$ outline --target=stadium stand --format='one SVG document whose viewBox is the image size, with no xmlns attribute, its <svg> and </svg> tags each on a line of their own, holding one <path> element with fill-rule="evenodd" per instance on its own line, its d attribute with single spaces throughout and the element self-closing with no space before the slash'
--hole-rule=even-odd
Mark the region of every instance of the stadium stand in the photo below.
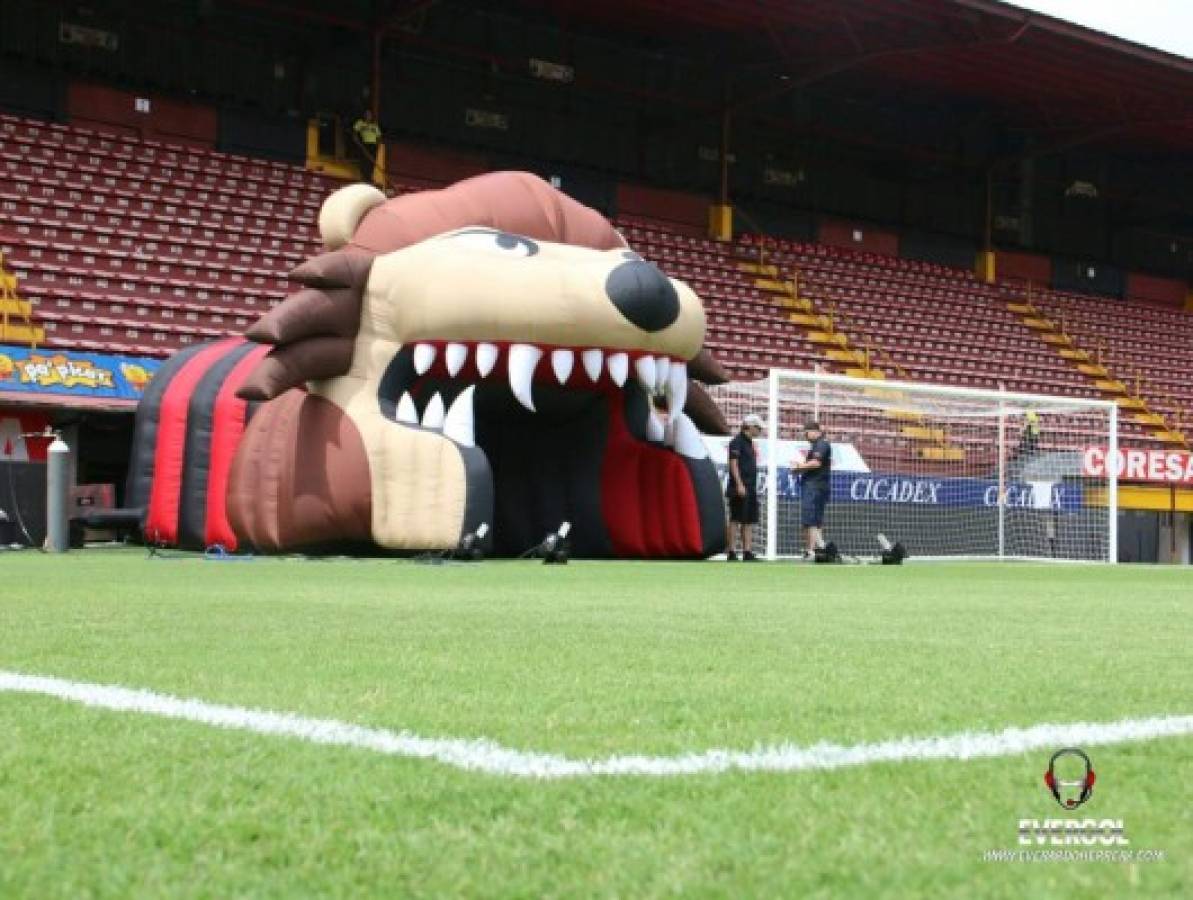
<svg viewBox="0 0 1193 900">
<path fill-rule="evenodd" d="M 718 242 L 656 220 L 624 215 L 616 221 L 634 248 L 695 288 L 706 299 L 711 347 L 738 379 L 761 377 L 770 367 L 815 368 L 858 375 L 1078 396 L 1115 395 L 1132 415 L 1123 417 L 1123 438 L 1144 445 L 1185 445 L 1181 427 L 1193 405 L 1193 390 L 1179 373 L 1188 369 L 1193 317 L 1179 311 L 1004 283 L 988 284 L 966 271 L 889 255 L 746 234 L 734 242 Z M 319 246 L 313 227 L 321 200 L 340 182 L 295 165 L 5 115 L 0 117 L 0 244 L 49 346 L 161 356 L 199 340 L 240 332 L 287 291 L 286 272 Z M 929 439 L 930 452 L 947 455 L 960 450 Z"/>
<path fill-rule="evenodd" d="M 0 209 L 4 214 L 0 243 L 38 322 L 45 328 L 47 346 L 164 356 L 195 341 L 242 330 L 286 290 L 285 273 L 318 246 L 313 224 L 322 198 L 338 183 L 293 165 L 252 159 L 187 146 L 150 141 L 5 115 L 0 117 Z"/>
<path fill-rule="evenodd" d="M 1123 438 L 1147 446 L 1185 445 L 1179 425 L 1193 404 L 1176 363 L 1185 358 L 1193 318 L 1185 313 L 1101 298 L 1037 290 L 1033 296 L 1066 312 L 1065 324 L 1079 335 L 1051 340 L 1022 315 L 1027 288 L 1013 282 L 986 284 L 969 272 L 910 260 L 819 245 L 745 236 L 739 244 L 742 257 L 763 266 L 745 266 L 761 275 L 757 282 L 770 285 L 778 299 L 805 303 L 788 314 L 825 348 L 821 367 L 878 377 L 1075 396 L 1102 395 L 1119 398 L 1120 404 L 1134 415 L 1121 418 Z M 1100 340 L 1109 368 L 1132 373 L 1126 384 L 1095 364 L 1089 351 L 1061 355 L 1066 346 L 1096 346 Z M 1171 328 L 1158 330 L 1156 315 L 1163 314 Z"/>
</svg>

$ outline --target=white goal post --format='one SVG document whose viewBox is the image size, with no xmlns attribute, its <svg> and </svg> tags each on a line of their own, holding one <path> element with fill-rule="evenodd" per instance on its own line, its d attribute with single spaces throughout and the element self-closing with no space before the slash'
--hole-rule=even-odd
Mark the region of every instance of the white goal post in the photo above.
<svg viewBox="0 0 1193 900">
<path fill-rule="evenodd" d="M 802 484 L 789 465 L 807 449 L 803 427 L 810 419 L 820 422 L 833 450 L 831 497 L 824 519 L 823 536 L 847 556 L 871 559 L 880 553 L 880 537 L 903 544 L 913 559 L 989 559 L 1117 562 L 1118 474 L 1086 466 L 1087 455 L 1104 451 L 1106 459 L 1118 458 L 1118 408 L 1115 402 L 1092 398 L 1040 395 L 774 369 L 764 381 L 728 383 L 709 390 L 735 431 L 747 413 L 763 416 L 768 430 L 756 444 L 759 467 L 760 522 L 754 534 L 757 552 L 769 559 L 797 556 L 806 549 L 801 517 Z M 715 461 L 724 468 L 726 439 L 707 438 Z"/>
</svg>

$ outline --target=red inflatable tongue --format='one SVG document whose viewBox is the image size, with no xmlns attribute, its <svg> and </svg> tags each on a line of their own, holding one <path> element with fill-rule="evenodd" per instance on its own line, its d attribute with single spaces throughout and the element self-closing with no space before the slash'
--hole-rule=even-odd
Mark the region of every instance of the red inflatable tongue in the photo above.
<svg viewBox="0 0 1193 900">
<path fill-rule="evenodd" d="M 702 551 L 699 511 L 687 465 L 678 454 L 637 440 L 629 433 L 625 420 L 621 395 L 606 395 L 609 415 L 608 441 L 602 469 L 602 517 L 616 555 L 626 557 L 699 556 Z"/>
</svg>

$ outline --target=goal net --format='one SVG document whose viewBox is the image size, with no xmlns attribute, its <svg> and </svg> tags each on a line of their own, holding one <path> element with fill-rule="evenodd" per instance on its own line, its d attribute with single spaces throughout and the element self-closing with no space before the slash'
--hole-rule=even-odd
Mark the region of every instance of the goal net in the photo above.
<svg viewBox="0 0 1193 900">
<path fill-rule="evenodd" d="M 1098 561 L 1116 561 L 1117 485 L 1115 473 L 1086 474 L 1085 451 L 1098 448 L 1114 460 L 1117 449 L 1117 407 L 1109 401 L 883 381 L 817 373 L 773 370 L 766 381 L 720 385 L 710 391 L 735 430 L 745 415 L 754 412 L 765 419 L 768 431 L 755 443 L 759 466 L 760 522 L 755 531 L 755 546 L 770 559 L 799 555 L 807 549 L 801 522 L 801 478 L 789 467 L 807 451 L 804 423 L 818 420 L 832 446 L 831 498 L 824 516 L 823 536 L 847 556 L 873 557 L 880 552 L 880 536 L 903 544 L 912 558 L 969 558 Z M 726 481 L 725 439 L 706 438 Z"/>
</svg>

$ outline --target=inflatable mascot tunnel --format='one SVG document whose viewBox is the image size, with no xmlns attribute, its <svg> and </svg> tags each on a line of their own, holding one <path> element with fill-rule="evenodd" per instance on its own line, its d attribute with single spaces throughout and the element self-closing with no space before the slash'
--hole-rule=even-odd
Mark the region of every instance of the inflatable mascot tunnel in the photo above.
<svg viewBox="0 0 1193 900">
<path fill-rule="evenodd" d="M 214 545 L 265 552 L 298 550 L 405 551 L 452 549 L 486 522 L 485 551 L 492 555 L 519 555 L 567 520 L 573 557 L 698 558 L 722 551 L 725 531 L 720 485 L 698 431 L 724 434 L 726 422 L 699 383 L 721 383 L 726 375 L 704 347 L 705 317 L 699 296 L 635 254 L 607 220 L 529 173 L 501 172 L 391 199 L 369 185 L 349 185 L 328 197 L 318 219 L 325 250 L 292 271 L 299 288 L 237 338 L 187 348 L 167 362 L 150 384 L 138 410 L 126 506 L 144 509 L 142 531 L 152 543 L 198 548 Z"/>
</svg>

